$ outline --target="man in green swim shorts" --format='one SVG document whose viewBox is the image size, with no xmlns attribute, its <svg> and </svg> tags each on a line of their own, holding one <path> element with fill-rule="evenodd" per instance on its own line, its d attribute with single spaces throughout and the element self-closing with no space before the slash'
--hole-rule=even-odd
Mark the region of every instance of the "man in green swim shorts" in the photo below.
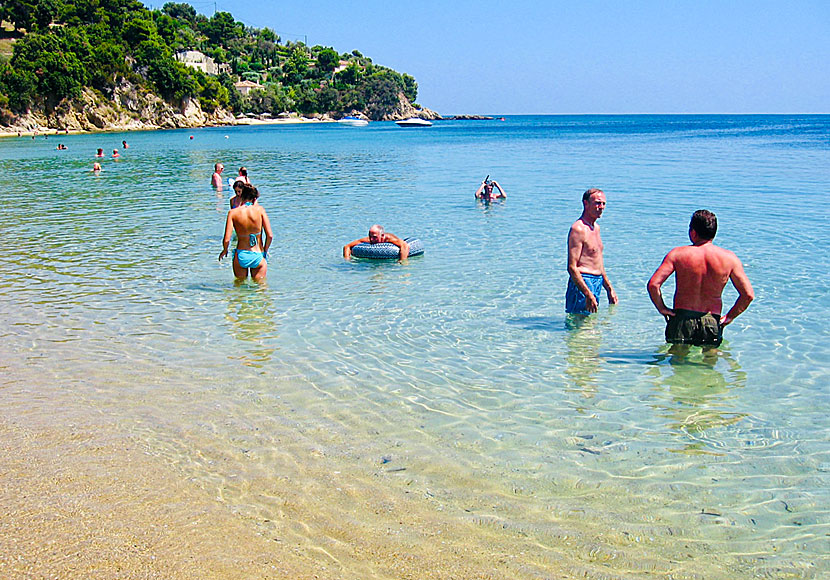
<svg viewBox="0 0 830 580">
<path fill-rule="evenodd" d="M 674 248 L 666 256 L 647 284 L 650 297 L 657 310 L 665 317 L 667 324 L 665 336 L 668 343 L 700 346 L 707 348 L 719 346 L 722 340 L 722 330 L 747 308 L 754 298 L 754 291 L 740 261 L 735 254 L 712 243 L 717 231 L 717 219 L 714 213 L 707 210 L 697 210 L 692 217 L 688 234 L 692 245 Z M 739 294 L 735 303 L 725 316 L 721 316 L 723 288 L 730 279 Z M 665 306 L 660 287 L 673 272 L 676 276 L 676 286 L 672 310 Z"/>
</svg>

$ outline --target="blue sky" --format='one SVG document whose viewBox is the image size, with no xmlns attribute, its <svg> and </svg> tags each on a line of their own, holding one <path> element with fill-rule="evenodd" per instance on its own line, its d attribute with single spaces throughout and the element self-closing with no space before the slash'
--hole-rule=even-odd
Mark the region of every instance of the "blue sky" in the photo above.
<svg viewBox="0 0 830 580">
<path fill-rule="evenodd" d="M 730 113 L 830 113 L 830 0 L 763 0 L 567 1 L 424 0 L 417 2 L 307 0 L 303 2 L 275 2 L 260 0 L 217 0 L 213 2 L 189 2 L 200 12 L 209 16 L 216 7 L 248 25 L 273 28 L 282 38 L 329 46 L 340 52 L 360 51 L 377 63 L 414 76 L 419 84 L 418 102 L 443 114 Z M 157 9 L 165 2 L 154 0 L 144 4 Z"/>
</svg>

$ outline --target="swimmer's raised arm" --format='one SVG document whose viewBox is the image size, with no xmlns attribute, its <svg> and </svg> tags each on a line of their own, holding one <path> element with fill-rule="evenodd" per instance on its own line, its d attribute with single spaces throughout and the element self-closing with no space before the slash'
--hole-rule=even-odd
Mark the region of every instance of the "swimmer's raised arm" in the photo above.
<svg viewBox="0 0 830 580">
<path fill-rule="evenodd" d="M 500 197 L 506 198 L 506 194 L 500 185 L 496 180 L 493 180 L 492 183 L 494 187 L 498 189 L 500 193 Z"/>
</svg>

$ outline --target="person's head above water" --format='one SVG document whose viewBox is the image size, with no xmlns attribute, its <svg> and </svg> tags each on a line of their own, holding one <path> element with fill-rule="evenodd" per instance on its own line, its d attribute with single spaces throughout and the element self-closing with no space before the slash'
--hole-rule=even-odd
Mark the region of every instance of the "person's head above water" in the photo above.
<svg viewBox="0 0 830 580">
<path fill-rule="evenodd" d="M 246 185 L 243 181 L 239 180 L 238 180 L 233 183 L 233 189 L 236 195 L 241 195 L 241 192 L 244 185 Z"/>
<path fill-rule="evenodd" d="M 604 193 L 601 189 L 595 188 L 591 188 L 584 192 L 582 197 L 582 201 L 585 202 L 589 201 L 592 195 L 597 194 L 604 194 Z"/>
<path fill-rule="evenodd" d="M 224 167 L 222 163 L 216 163 L 214 167 L 216 173 L 221 173 L 224 169 Z"/>
<path fill-rule="evenodd" d="M 697 210 L 693 215 L 690 222 L 690 234 L 693 230 L 701 240 L 713 240 L 717 232 L 717 219 L 715 214 L 707 210 Z"/>
<path fill-rule="evenodd" d="M 375 224 L 370 227 L 368 234 L 370 244 L 381 243 L 385 241 L 386 235 L 384 229 L 381 225 Z"/>
<path fill-rule="evenodd" d="M 244 202 L 253 202 L 257 200 L 259 196 L 259 193 L 257 188 L 249 184 L 242 184 L 240 193 L 239 194 Z"/>
<path fill-rule="evenodd" d="M 244 167 L 240 167 L 238 171 L 239 176 L 247 177 L 248 175 L 247 169 L 243 166 Z"/>
<path fill-rule="evenodd" d="M 590 188 L 582 195 L 583 209 L 583 219 L 587 219 L 591 224 L 601 217 L 606 205 L 606 198 L 604 193 L 601 189 L 595 188 Z"/>
</svg>

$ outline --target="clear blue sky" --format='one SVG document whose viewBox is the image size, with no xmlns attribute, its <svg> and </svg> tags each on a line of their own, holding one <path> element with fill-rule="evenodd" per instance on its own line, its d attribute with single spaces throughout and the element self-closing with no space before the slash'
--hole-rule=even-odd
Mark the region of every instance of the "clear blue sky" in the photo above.
<svg viewBox="0 0 830 580">
<path fill-rule="evenodd" d="M 282 38 L 329 46 L 342 53 L 357 49 L 377 63 L 414 76 L 419 83 L 419 103 L 443 114 L 718 113 L 830 113 L 830 0 L 649 0 L 515 1 L 477 0 L 395 2 L 377 0 L 353 1 L 315 0 L 284 2 L 257 0 L 190 1 L 200 14 L 212 15 L 214 6 L 248 25 L 273 28 Z M 153 0 L 144 4 L 157 9 L 165 2 Z"/>
</svg>

